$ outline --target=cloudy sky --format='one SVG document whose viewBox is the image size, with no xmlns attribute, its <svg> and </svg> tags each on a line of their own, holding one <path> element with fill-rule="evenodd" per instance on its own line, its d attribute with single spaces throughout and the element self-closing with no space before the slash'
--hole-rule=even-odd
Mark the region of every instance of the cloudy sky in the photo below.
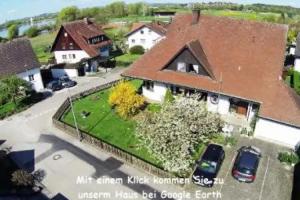
<svg viewBox="0 0 300 200">
<path fill-rule="evenodd" d="M 16 19 L 26 17 L 33 16 L 44 13 L 51 12 L 57 12 L 62 8 L 68 6 L 75 5 L 81 8 L 86 7 L 98 6 L 102 6 L 107 4 L 113 2 L 113 0 L 0 0 L 0 23 L 4 22 L 7 20 Z M 297 7 L 300 7 L 300 0 L 240 0 L 231 0 L 231 2 L 248 4 L 251 3 L 264 3 L 268 4 L 289 5 Z M 198 2 L 207 2 L 208 0 L 201 1 L 191 0 L 146 0 L 146 2 L 162 3 L 173 2 L 171 3 Z M 125 2 L 129 3 L 142 1 L 140 0 L 125 0 Z M 210 0 L 208 1 L 214 1 Z M 217 1 L 223 1 L 219 0 Z"/>
</svg>

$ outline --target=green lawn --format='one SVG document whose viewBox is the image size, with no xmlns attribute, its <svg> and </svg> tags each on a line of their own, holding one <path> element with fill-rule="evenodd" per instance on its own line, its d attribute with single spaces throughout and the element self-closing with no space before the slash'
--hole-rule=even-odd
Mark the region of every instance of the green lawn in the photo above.
<svg viewBox="0 0 300 200">
<path fill-rule="evenodd" d="M 141 57 L 141 55 L 126 53 L 128 54 L 126 54 L 116 57 L 116 64 L 117 66 L 126 67 L 130 65 L 139 58 Z"/>
<path fill-rule="evenodd" d="M 111 108 L 108 103 L 108 98 L 110 90 L 106 88 L 106 90 L 98 92 L 74 102 L 74 110 L 78 124 L 80 129 L 90 133 L 96 137 L 101 139 L 109 143 L 117 146 L 122 149 L 135 155 L 149 162 L 157 165 L 157 161 L 152 157 L 145 148 L 139 146 L 139 142 L 134 133 L 136 124 L 135 120 L 125 120 L 119 117 Z M 61 119 L 65 122 L 74 125 L 73 115 L 69 110 Z M 137 88 L 139 88 L 143 81 L 134 80 L 132 81 Z M 84 119 L 81 115 L 82 111 L 90 112 L 90 115 Z"/>
<path fill-rule="evenodd" d="M 51 58 L 53 56 L 49 51 L 49 47 L 53 44 L 56 34 L 56 32 L 52 32 L 54 33 L 48 33 L 40 35 L 36 37 L 30 39 L 32 46 L 38 58 L 41 63 L 47 63 L 50 57 Z"/>
</svg>

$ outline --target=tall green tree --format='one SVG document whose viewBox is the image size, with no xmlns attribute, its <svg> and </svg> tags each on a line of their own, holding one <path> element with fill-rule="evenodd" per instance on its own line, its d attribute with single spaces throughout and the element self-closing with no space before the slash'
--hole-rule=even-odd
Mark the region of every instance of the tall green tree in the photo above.
<svg viewBox="0 0 300 200">
<path fill-rule="evenodd" d="M 31 89 L 30 88 L 29 83 L 24 80 L 14 75 L 13 76 L 9 76 L 2 79 L 0 82 L 1 87 L 0 88 L 0 93 L 3 93 L 8 95 L 8 96 L 17 107 L 17 99 L 20 97 L 24 96 L 25 92 Z"/>
<path fill-rule="evenodd" d="M 13 40 L 14 38 L 18 37 L 19 33 L 19 28 L 16 24 L 12 24 L 14 25 L 9 26 L 8 31 L 8 38 L 9 40 Z"/>
<path fill-rule="evenodd" d="M 67 7 L 62 9 L 59 13 L 57 17 L 57 24 L 60 25 L 61 23 L 73 21 L 77 19 L 79 19 L 80 15 L 80 10 L 75 6 L 70 6 L 72 7 Z"/>
<path fill-rule="evenodd" d="M 106 8 L 111 16 L 118 17 L 123 17 L 127 15 L 126 9 L 126 5 L 125 2 L 121 1 L 116 1 L 118 2 L 115 2 L 111 4 L 109 4 Z"/>
</svg>

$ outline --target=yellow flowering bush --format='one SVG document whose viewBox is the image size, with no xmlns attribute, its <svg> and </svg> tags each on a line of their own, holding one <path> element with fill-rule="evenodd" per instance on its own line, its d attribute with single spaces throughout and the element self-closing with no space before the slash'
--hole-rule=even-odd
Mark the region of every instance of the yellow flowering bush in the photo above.
<svg viewBox="0 0 300 200">
<path fill-rule="evenodd" d="M 109 96 L 109 102 L 110 106 L 115 107 L 118 114 L 123 118 L 127 118 L 136 114 L 143 105 L 144 105 L 145 101 L 144 97 L 141 96 L 136 93 L 136 88 L 130 82 L 126 81 L 122 81 L 117 84 L 117 85 L 113 87 Z"/>
</svg>

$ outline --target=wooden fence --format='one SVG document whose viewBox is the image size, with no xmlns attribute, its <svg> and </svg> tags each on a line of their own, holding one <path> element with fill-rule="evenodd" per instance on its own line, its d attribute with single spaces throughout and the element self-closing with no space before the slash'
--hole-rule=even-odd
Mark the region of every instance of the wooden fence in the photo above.
<svg viewBox="0 0 300 200">
<path fill-rule="evenodd" d="M 82 142 L 92 145 L 98 149 L 103 150 L 115 156 L 128 164 L 132 165 L 156 176 L 164 178 L 176 178 L 176 176 L 167 172 L 160 168 L 150 163 L 145 160 L 134 155 L 129 152 L 125 151 L 114 145 L 95 137 L 92 135 L 82 130 L 79 130 L 82 140 Z M 64 122 L 61 119 L 65 112 L 70 109 L 70 102 L 68 98 L 62 104 L 54 115 L 52 119 L 55 126 L 66 133 L 70 134 L 71 136 L 78 137 L 78 133 L 75 127 Z M 99 86 L 71 96 L 72 101 L 74 101 L 84 97 L 102 90 L 107 89 L 111 87 L 116 84 L 119 80 L 103 85 Z"/>
</svg>

